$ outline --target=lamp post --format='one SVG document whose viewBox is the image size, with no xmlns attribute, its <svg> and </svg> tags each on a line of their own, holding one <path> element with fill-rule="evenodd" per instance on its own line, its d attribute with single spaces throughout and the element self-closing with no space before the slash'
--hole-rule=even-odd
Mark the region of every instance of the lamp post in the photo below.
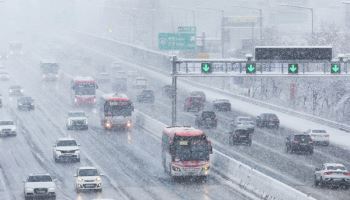
<svg viewBox="0 0 350 200">
<path fill-rule="evenodd" d="M 292 5 L 284 4 L 280 4 L 280 6 L 295 8 L 302 9 L 310 11 L 311 15 L 311 31 L 313 37 L 314 34 L 314 12 L 313 8 L 309 7 L 300 6 Z"/>
<path fill-rule="evenodd" d="M 200 8 L 200 7 L 196 9 L 201 10 L 207 10 L 211 11 L 218 12 L 221 14 L 221 37 L 220 35 L 221 39 L 221 57 L 224 58 L 225 45 L 224 44 L 224 18 L 225 14 L 224 10 L 211 8 Z"/>
<path fill-rule="evenodd" d="M 261 42 L 263 38 L 263 14 L 262 9 L 258 8 L 251 7 L 239 6 L 231 6 L 229 7 L 240 8 L 245 9 L 254 10 L 259 12 L 259 21 L 260 37 Z"/>
</svg>

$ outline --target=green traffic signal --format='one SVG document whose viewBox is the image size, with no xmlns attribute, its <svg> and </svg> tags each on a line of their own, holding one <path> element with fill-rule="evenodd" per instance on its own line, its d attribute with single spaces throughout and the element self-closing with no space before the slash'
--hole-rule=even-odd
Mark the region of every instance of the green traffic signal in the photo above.
<svg viewBox="0 0 350 200">
<path fill-rule="evenodd" d="M 247 63 L 246 66 L 246 73 L 249 74 L 256 73 L 256 64 L 254 63 Z"/>
<path fill-rule="evenodd" d="M 212 68 L 211 63 L 201 63 L 201 72 L 204 73 L 211 73 L 212 72 Z"/>
<path fill-rule="evenodd" d="M 341 73 L 341 67 L 339 63 L 332 63 L 331 66 L 331 72 L 332 74 L 336 74 Z"/>
<path fill-rule="evenodd" d="M 288 64 L 288 73 L 291 74 L 298 74 L 298 64 Z"/>
</svg>

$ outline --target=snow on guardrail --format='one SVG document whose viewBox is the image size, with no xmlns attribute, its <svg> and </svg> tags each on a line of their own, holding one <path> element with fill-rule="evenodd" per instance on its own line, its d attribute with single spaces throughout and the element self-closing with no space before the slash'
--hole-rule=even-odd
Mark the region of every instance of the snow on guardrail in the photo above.
<svg viewBox="0 0 350 200">
<path fill-rule="evenodd" d="M 215 171 L 219 174 L 230 180 L 236 184 L 241 188 L 256 195 L 258 197 L 265 200 L 314 200 L 316 199 L 298 190 L 260 172 L 223 153 L 219 151 L 214 149 L 214 153 L 212 156 L 211 163 Z M 157 120 L 138 110 L 135 110 L 136 123 L 135 121 L 136 127 L 141 127 L 148 131 L 154 136 L 160 140 L 163 128 L 167 126 L 167 125 Z"/>
<path fill-rule="evenodd" d="M 151 69 L 164 74 L 168 76 L 171 70 L 171 66 L 170 55 L 159 52 L 152 50 L 147 49 L 142 47 L 121 42 L 114 40 L 93 35 L 87 33 L 79 32 L 75 32 L 79 37 L 77 38 L 84 40 L 88 43 L 95 45 L 99 43 L 99 44 L 103 45 L 105 49 L 108 49 L 113 51 L 118 52 L 118 56 L 120 56 L 124 59 L 140 64 L 142 66 L 147 66 L 147 69 Z M 340 123 L 305 113 L 286 108 L 261 101 L 248 97 L 241 95 L 231 93 L 222 89 L 205 86 L 199 83 L 187 80 L 184 81 L 200 87 L 204 87 L 206 90 L 210 90 L 222 93 L 230 96 L 239 100 L 259 106 L 287 114 L 289 114 L 300 118 L 305 119 L 328 126 L 334 128 L 348 132 L 350 132 L 350 126 L 345 124 Z"/>
</svg>

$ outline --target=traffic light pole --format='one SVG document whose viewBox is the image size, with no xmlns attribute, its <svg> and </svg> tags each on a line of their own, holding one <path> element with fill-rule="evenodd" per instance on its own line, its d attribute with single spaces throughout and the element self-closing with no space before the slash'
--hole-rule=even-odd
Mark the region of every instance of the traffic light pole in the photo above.
<svg viewBox="0 0 350 200">
<path fill-rule="evenodd" d="M 177 75 L 176 77 L 177 71 L 176 67 L 177 65 L 177 56 L 173 56 L 172 59 L 172 115 L 172 122 L 171 120 L 172 126 L 175 126 L 177 123 Z"/>
</svg>

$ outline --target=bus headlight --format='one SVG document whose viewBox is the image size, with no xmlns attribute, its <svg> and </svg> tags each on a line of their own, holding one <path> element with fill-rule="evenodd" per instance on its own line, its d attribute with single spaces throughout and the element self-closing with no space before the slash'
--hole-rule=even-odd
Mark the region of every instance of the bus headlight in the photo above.
<svg viewBox="0 0 350 200">
<path fill-rule="evenodd" d="M 172 166 L 172 170 L 175 171 L 180 171 L 182 170 L 178 167 L 174 166 Z"/>
<path fill-rule="evenodd" d="M 202 167 L 202 171 L 208 171 L 210 168 L 210 166 L 208 165 L 206 165 Z"/>
</svg>

